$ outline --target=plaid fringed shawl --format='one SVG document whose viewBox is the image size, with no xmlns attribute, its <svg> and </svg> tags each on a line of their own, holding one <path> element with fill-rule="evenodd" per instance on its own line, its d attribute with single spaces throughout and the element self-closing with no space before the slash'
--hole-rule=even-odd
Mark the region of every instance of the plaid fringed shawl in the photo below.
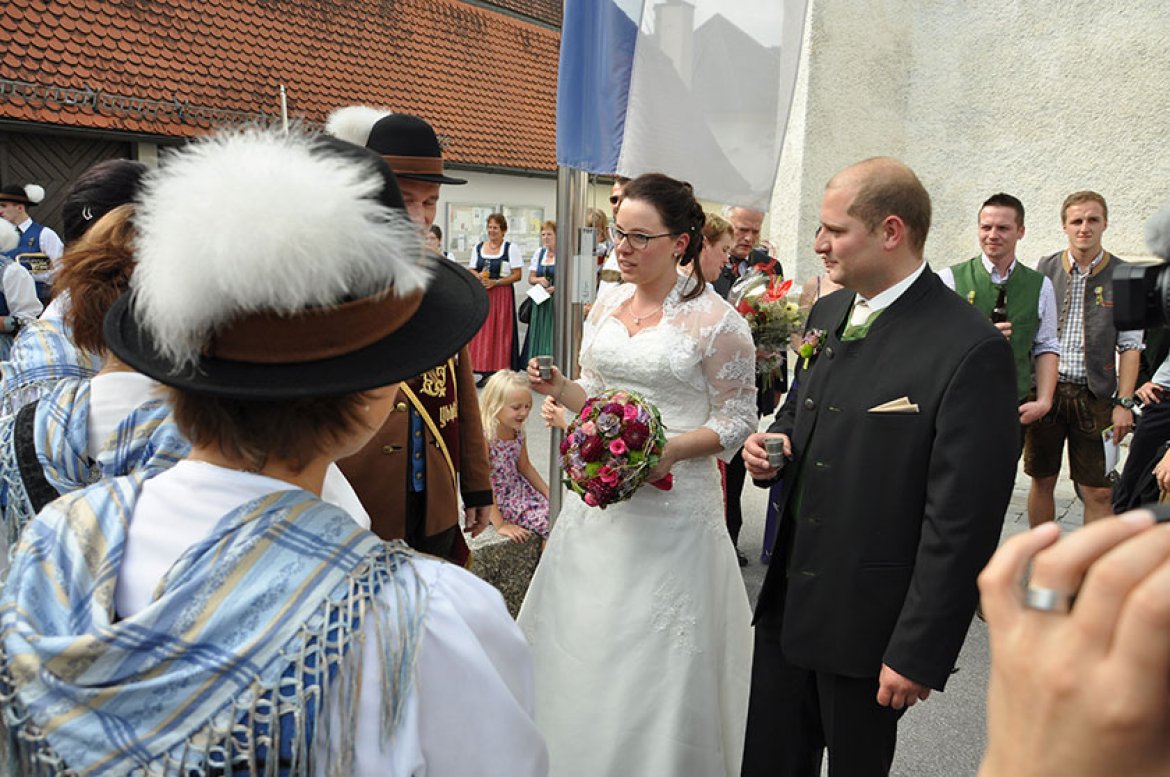
<svg viewBox="0 0 1170 777">
<path fill-rule="evenodd" d="M 90 398 L 90 380 L 69 379 L 60 381 L 36 406 L 33 431 L 36 454 L 46 480 L 61 494 L 75 491 L 99 480 L 139 472 L 151 475 L 170 468 L 189 453 L 190 445 L 173 421 L 170 406 L 161 398 L 145 401 L 120 422 L 112 436 L 95 452 L 89 451 L 88 429 Z M 27 491 L 17 458 L 17 415 L 0 418 L 0 507 L 8 548 L 14 547 L 22 529 L 36 513 Z"/>
<path fill-rule="evenodd" d="M 389 745 L 410 690 L 415 656 L 428 601 L 428 590 L 412 566 L 413 553 L 399 543 L 384 543 L 339 509 L 302 490 L 274 492 L 224 515 L 207 539 L 188 549 L 161 582 L 153 603 L 139 614 L 119 620 L 114 612 L 114 595 L 129 522 L 146 476 L 139 474 L 103 482 L 53 502 L 25 530 L 0 607 L 0 747 L 5 748 L 9 773 L 24 775 L 162 774 L 169 775 L 312 775 L 318 767 L 330 775 L 352 775 L 362 650 L 378 650 L 384 657 L 381 681 L 383 742 Z M 279 742 L 279 758 L 270 757 L 272 742 Z"/>
<path fill-rule="evenodd" d="M 17 335 L 7 359 L 0 364 L 0 416 L 15 413 L 21 407 L 44 396 L 62 379 L 84 379 L 92 377 L 101 367 L 101 357 L 79 349 L 72 341 L 64 322 L 58 319 L 41 319 L 27 322 Z"/>
</svg>

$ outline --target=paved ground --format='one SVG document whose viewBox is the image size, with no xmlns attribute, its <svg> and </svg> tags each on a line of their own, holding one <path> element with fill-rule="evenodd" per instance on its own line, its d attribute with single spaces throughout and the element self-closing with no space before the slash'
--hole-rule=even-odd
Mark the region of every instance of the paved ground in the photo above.
<svg viewBox="0 0 1170 777">
<path fill-rule="evenodd" d="M 975 774 L 984 746 L 984 716 L 989 660 L 987 632 L 984 622 L 974 619 L 958 661 L 959 670 L 952 678 L 945 693 L 937 694 L 908 712 L 900 726 L 899 747 L 892 773 L 901 777 L 963 777 Z M 748 482 L 743 495 L 744 521 L 740 546 L 752 562 L 744 570 L 745 585 L 753 604 L 761 586 L 766 569 L 759 561 L 763 536 L 766 491 L 755 487 Z M 1003 536 L 1007 537 L 1027 529 L 1026 504 L 1028 479 L 1020 469 L 1004 523 Z M 1081 525 L 1083 512 L 1070 483 L 1063 477 L 1057 488 L 1057 519 L 1067 530 Z M 527 424 L 531 461 L 543 471 L 547 471 L 549 436 L 535 411 Z"/>
</svg>

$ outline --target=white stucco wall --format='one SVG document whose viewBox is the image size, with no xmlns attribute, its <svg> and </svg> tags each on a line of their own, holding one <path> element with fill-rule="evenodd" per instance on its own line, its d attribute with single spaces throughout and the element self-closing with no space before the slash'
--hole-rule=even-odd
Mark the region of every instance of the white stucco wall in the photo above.
<svg viewBox="0 0 1170 777">
<path fill-rule="evenodd" d="M 473 243 L 469 239 L 461 248 L 450 241 L 450 205 L 473 205 L 544 208 L 544 219 L 556 220 L 556 180 L 552 177 L 533 177 L 504 174 L 493 174 L 452 169 L 450 175 L 468 180 L 467 184 L 458 186 L 448 185 L 441 188 L 435 221 L 443 230 L 448 249 L 463 261 L 468 260 Z M 611 211 L 608 199 L 610 184 L 594 184 L 589 187 L 587 206 L 601 209 L 609 218 Z M 519 226 L 510 231 L 509 237 L 519 237 Z M 528 242 L 527 238 L 522 238 L 520 242 Z"/>
<path fill-rule="evenodd" d="M 772 238 L 787 257 L 796 257 L 800 279 L 821 270 L 811 247 L 823 185 L 837 169 L 871 155 L 890 154 L 914 167 L 933 197 L 934 223 L 925 252 L 936 268 L 976 254 L 975 217 L 982 199 L 1000 190 L 1019 196 L 1026 206 L 1028 231 L 1018 253 L 1028 263 L 1067 244 L 1060 227 L 1059 207 L 1066 194 L 1083 188 L 1103 193 L 1111 208 L 1105 247 L 1126 257 L 1145 256 L 1143 226 L 1147 217 L 1170 199 L 1170 158 L 1165 137 L 1170 104 L 1170 6 L 1160 0 L 1135 0 L 1119 4 L 1071 0 L 1061 3 L 997 0 L 969 3 L 952 0 L 811 0 L 806 52 L 772 206 Z"/>
</svg>

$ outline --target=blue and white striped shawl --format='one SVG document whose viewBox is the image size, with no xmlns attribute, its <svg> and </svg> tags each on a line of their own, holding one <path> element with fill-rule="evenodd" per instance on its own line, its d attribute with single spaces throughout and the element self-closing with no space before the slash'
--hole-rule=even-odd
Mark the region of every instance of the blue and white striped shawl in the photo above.
<svg viewBox="0 0 1170 777">
<path fill-rule="evenodd" d="M 170 468 L 189 453 L 190 445 L 173 420 L 170 406 L 162 397 L 142 403 L 119 423 L 111 436 L 96 453 L 89 451 L 90 380 L 68 379 L 61 381 L 37 403 L 34 422 L 35 449 L 46 479 L 61 494 L 75 491 L 99 480 L 139 472 L 151 475 Z M 16 415 L 0 418 L 0 507 L 9 548 L 14 546 L 22 528 L 35 514 L 24 485 L 17 461 L 14 436 Z"/>
<path fill-rule="evenodd" d="M 323 758 L 330 774 L 352 774 L 354 716 L 358 707 L 362 649 L 382 651 L 382 734 L 388 747 L 410 688 L 415 654 L 428 601 L 427 587 L 412 567 L 413 553 L 399 543 L 386 543 L 360 527 L 346 513 L 303 490 L 274 492 L 226 514 L 206 539 L 187 550 L 162 580 L 150 607 L 121 621 L 114 613 L 115 591 L 129 524 L 145 477 L 138 474 L 100 483 L 51 503 L 25 530 L 0 607 L 0 746 L 7 747 L 9 773 L 27 775 L 161 774 L 190 776 L 226 772 L 235 775 L 310 775 Z M 282 742 L 280 759 L 268 757 L 269 736 Z M 359 627 L 371 618 L 373 639 L 357 639 Z M 280 714 L 272 715 L 273 698 L 278 699 Z M 314 668 L 326 668 L 325 684 Z"/>
<path fill-rule="evenodd" d="M 56 319 L 40 319 L 27 322 L 17 335 L 8 358 L 0 366 L 0 416 L 14 413 L 26 404 L 43 396 L 61 380 L 70 378 L 83 379 L 92 377 L 101 368 L 101 357 L 76 347 L 63 321 Z"/>
</svg>

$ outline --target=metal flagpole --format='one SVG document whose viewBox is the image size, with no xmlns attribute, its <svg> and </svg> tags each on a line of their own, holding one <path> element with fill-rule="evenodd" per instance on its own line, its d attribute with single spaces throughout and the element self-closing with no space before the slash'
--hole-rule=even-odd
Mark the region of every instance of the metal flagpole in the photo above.
<svg viewBox="0 0 1170 777">
<path fill-rule="evenodd" d="M 557 243 L 556 292 L 553 296 L 554 310 L 554 362 L 570 380 L 578 376 L 577 356 L 580 344 L 584 306 L 592 301 L 595 292 L 596 260 L 594 249 L 597 237 L 592 229 L 585 226 L 588 172 L 559 165 L 557 177 Z M 550 488 L 550 525 L 557 519 L 562 503 L 561 471 L 559 449 L 563 434 L 562 430 L 554 427 L 552 431 L 548 477 Z"/>
</svg>

